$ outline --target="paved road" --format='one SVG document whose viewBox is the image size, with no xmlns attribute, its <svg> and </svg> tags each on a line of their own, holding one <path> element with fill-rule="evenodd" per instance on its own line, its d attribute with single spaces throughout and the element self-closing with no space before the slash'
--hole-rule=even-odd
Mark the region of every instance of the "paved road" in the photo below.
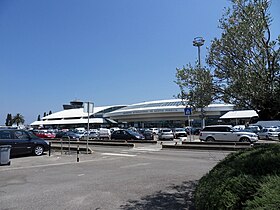
<svg viewBox="0 0 280 210">
<path fill-rule="evenodd" d="M 115 147 L 93 147 L 94 153 L 89 155 L 84 154 L 80 155 L 80 163 L 76 162 L 76 155 L 62 155 L 58 152 L 50 156 L 46 155 L 39 157 L 24 157 L 12 159 L 12 166 L 0 166 L 0 209 L 24 209 L 29 210 L 36 209 L 96 209 L 104 210 L 121 209 L 125 210 L 140 209 L 193 209 L 191 200 L 194 187 L 198 180 L 214 166 L 218 161 L 222 159 L 228 154 L 227 152 L 207 151 L 201 151 L 161 150 L 160 145 L 145 145 L 137 144 L 135 148 Z"/>
</svg>

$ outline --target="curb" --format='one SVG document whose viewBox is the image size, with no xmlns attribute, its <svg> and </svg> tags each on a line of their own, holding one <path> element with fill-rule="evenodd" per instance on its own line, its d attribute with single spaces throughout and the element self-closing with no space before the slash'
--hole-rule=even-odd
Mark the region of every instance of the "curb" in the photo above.
<svg viewBox="0 0 280 210">
<path fill-rule="evenodd" d="M 214 145 L 197 145 L 193 144 L 195 145 L 162 145 L 162 148 L 165 149 L 179 149 L 194 150 L 192 149 L 201 150 L 218 150 L 233 151 L 247 149 L 251 147 L 250 145 L 246 146 L 248 145 L 231 146 L 233 145 L 220 145 L 222 146 Z"/>
<path fill-rule="evenodd" d="M 134 144 L 132 143 L 124 143 L 126 142 L 122 143 L 121 142 L 119 143 L 115 143 L 111 142 L 113 143 L 105 142 L 94 142 L 90 141 L 89 140 L 88 145 L 94 145 L 111 146 L 119 146 L 130 147 L 134 147 Z M 83 145 L 83 146 L 87 144 L 87 142 L 85 141 L 81 141 L 83 142 L 79 141 L 80 142 L 75 141 L 70 141 L 70 145 L 75 145 L 80 144 L 78 145 Z M 53 143 L 51 144 L 57 144 L 61 145 L 61 143 L 64 145 L 69 145 L 69 142 L 67 141 L 49 141 Z M 68 146 L 67 147 L 68 149 Z"/>
</svg>

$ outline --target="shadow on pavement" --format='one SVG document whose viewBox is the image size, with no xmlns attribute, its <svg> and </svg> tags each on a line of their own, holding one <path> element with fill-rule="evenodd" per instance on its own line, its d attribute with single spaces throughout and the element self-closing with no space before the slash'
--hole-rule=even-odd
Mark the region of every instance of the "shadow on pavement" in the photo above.
<svg viewBox="0 0 280 210">
<path fill-rule="evenodd" d="M 195 188 L 198 182 L 199 181 L 191 181 L 187 182 L 183 182 L 182 185 L 173 186 L 167 187 L 168 188 L 164 191 L 160 191 L 155 193 L 156 194 L 145 196 L 147 197 L 142 197 L 141 200 L 130 200 L 124 205 L 120 206 L 120 209 L 127 210 L 144 210 L 151 209 L 166 209 L 179 210 L 184 209 L 193 210 L 195 209 L 194 204 L 194 194 Z"/>
</svg>

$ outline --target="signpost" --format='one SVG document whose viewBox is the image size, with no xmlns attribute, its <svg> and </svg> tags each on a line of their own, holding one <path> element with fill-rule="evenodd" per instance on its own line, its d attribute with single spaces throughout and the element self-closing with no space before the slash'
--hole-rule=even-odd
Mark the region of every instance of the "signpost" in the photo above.
<svg viewBox="0 0 280 210">
<path fill-rule="evenodd" d="M 192 113 L 192 108 L 186 107 L 185 109 L 184 107 L 184 112 L 186 116 L 190 116 Z"/>
<path fill-rule="evenodd" d="M 192 113 L 192 108 L 187 107 L 185 108 L 184 109 L 184 113 L 186 117 L 187 115 L 188 119 L 188 123 L 190 130 L 190 142 L 191 140 L 191 133 L 192 135 L 191 124 L 190 117 Z"/>
<path fill-rule="evenodd" d="M 86 150 L 87 155 L 88 153 L 88 149 L 89 133 L 89 115 L 90 113 L 94 113 L 94 104 L 91 102 L 85 102 L 83 107 L 84 107 L 83 111 L 88 113 L 88 118 L 87 133 L 87 139 Z"/>
</svg>

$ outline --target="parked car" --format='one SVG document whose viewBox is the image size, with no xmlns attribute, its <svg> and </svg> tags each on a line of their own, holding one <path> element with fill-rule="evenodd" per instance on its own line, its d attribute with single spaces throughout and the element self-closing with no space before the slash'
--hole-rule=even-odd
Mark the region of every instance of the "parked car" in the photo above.
<svg viewBox="0 0 280 210">
<path fill-rule="evenodd" d="M 160 129 L 159 134 L 158 132 L 158 136 L 159 140 L 172 140 L 174 139 L 174 135 L 172 130 L 168 128 L 163 128 L 165 129 Z"/>
<path fill-rule="evenodd" d="M 111 137 L 111 133 L 110 129 L 102 128 L 100 128 L 99 131 L 99 138 L 102 139 L 110 139 Z"/>
<path fill-rule="evenodd" d="M 259 139 L 272 140 L 278 140 L 278 136 L 280 133 L 280 129 L 278 128 L 264 128 L 258 133 Z"/>
<path fill-rule="evenodd" d="M 141 140 L 145 139 L 143 135 L 138 133 L 131 130 L 127 130 L 122 129 L 114 131 L 111 135 L 111 139 L 114 140 Z"/>
<path fill-rule="evenodd" d="M 36 136 L 30 131 L 21 130 L 15 129 L 0 129 L 0 145 L 11 145 L 11 150 L 10 152 L 11 156 L 14 156 L 26 154 L 32 154 L 32 153 L 37 156 L 39 156 L 50 149 L 49 144 L 49 142 Z"/>
<path fill-rule="evenodd" d="M 243 129 L 241 129 L 241 131 L 246 132 L 252 132 L 258 134 L 261 130 L 259 126 L 248 126 Z"/>
<path fill-rule="evenodd" d="M 99 137 L 99 133 L 96 131 L 90 131 L 88 137 L 89 135 L 89 139 L 98 139 Z M 86 138 L 87 137 L 87 133 L 84 137 Z"/>
<path fill-rule="evenodd" d="M 54 133 L 43 130 L 37 130 L 32 132 L 38 137 L 41 138 L 55 138 L 56 137 L 56 133 L 55 135 Z"/>
<path fill-rule="evenodd" d="M 151 130 L 147 129 L 146 129 L 142 132 L 144 133 L 142 133 L 146 140 L 153 140 L 154 139 L 154 135 L 155 135 Z"/>
<path fill-rule="evenodd" d="M 176 138 L 183 137 L 187 137 L 187 133 L 185 129 L 183 128 L 175 128 L 174 131 L 174 137 Z"/>
<path fill-rule="evenodd" d="M 80 135 L 72 131 L 68 131 L 61 137 L 64 139 L 70 138 L 72 140 L 79 140 L 80 139 Z"/>
<path fill-rule="evenodd" d="M 150 128 L 150 129 L 153 133 L 154 134 L 158 134 L 159 133 L 159 129 L 157 128 Z"/>
<path fill-rule="evenodd" d="M 252 132 L 245 132 L 234 129 L 232 126 L 226 125 L 215 125 L 211 126 L 206 126 L 200 133 L 200 137 L 198 138 L 202 141 L 222 141 L 249 142 L 256 142 L 258 139 L 258 135 Z"/>
<path fill-rule="evenodd" d="M 56 135 L 55 138 L 61 138 L 67 133 L 63 131 L 58 131 L 58 132 L 54 134 Z"/>
</svg>

